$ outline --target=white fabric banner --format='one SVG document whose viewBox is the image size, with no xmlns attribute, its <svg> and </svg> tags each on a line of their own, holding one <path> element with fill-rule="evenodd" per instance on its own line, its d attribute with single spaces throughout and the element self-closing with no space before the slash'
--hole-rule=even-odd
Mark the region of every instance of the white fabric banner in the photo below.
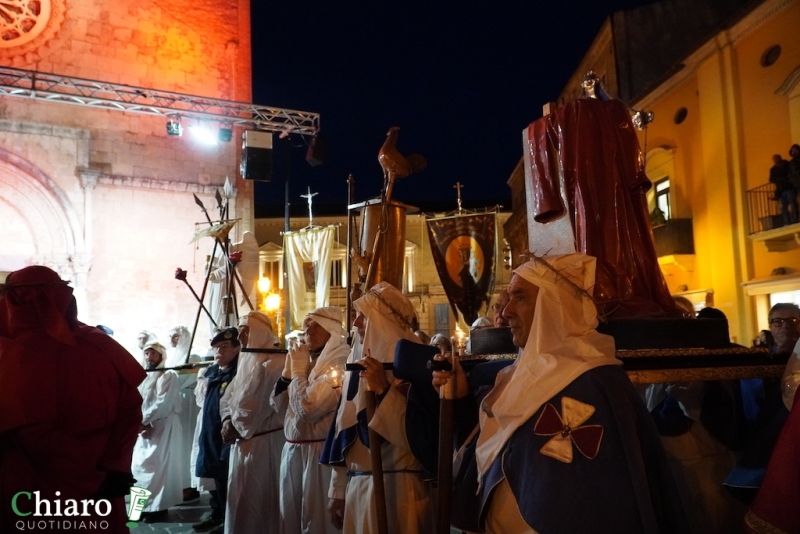
<svg viewBox="0 0 800 534">
<path fill-rule="evenodd" d="M 292 329 L 300 329 L 306 315 L 314 309 L 329 305 L 331 253 L 334 240 L 335 226 L 296 231 L 284 234 L 284 247 L 286 254 Z"/>
</svg>

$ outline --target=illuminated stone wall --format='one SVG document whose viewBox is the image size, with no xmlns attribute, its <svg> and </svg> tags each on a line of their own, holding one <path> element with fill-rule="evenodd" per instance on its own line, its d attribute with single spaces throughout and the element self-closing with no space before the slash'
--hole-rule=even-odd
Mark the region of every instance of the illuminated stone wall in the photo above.
<svg viewBox="0 0 800 534">
<path fill-rule="evenodd" d="M 0 216 L 10 231 L 0 235 L 0 274 L 34 263 L 50 265 L 73 282 L 82 320 L 90 324 L 105 324 L 115 330 L 116 339 L 132 350 L 136 333 L 142 329 L 153 330 L 163 342 L 169 329 L 181 323 L 192 327 L 198 307 L 188 289 L 172 277 L 176 266 L 189 270 L 189 281 L 200 291 L 205 258 L 213 244 L 207 238 L 198 247 L 189 244 L 197 223 L 204 220 L 191 195 L 195 192 L 209 208 L 215 205 L 213 194 L 229 176 L 238 194 L 233 201 L 235 216 L 242 219 L 233 237 L 252 226 L 252 186 L 237 177 L 240 130 L 234 129 L 234 141 L 209 147 L 200 145 L 184 131 L 184 137 L 168 137 L 163 118 L 25 98 L 0 97 Z M 32 3 L 12 21 L 0 20 L 0 66 L 212 98 L 249 102 L 251 98 L 249 0 L 158 0 L 40 0 L 37 7 Z M 208 339 L 208 323 L 201 319 L 197 347 L 205 353 Z"/>
</svg>

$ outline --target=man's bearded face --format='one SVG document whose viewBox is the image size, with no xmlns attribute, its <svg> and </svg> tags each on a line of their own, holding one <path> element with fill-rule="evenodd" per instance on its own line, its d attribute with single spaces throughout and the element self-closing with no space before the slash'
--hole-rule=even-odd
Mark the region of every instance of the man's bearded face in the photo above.
<svg viewBox="0 0 800 534">
<path fill-rule="evenodd" d="M 154 369 L 158 367 L 162 360 L 163 356 L 153 348 L 149 348 L 144 351 L 145 358 L 147 365 L 148 369 Z"/>
</svg>

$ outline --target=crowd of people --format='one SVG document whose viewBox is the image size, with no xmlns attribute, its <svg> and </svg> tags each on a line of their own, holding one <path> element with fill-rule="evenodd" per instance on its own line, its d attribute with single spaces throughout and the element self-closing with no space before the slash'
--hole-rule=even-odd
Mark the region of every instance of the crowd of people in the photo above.
<svg viewBox="0 0 800 534">
<path fill-rule="evenodd" d="M 797 197 L 800 192 L 800 145 L 794 143 L 789 150 L 789 160 L 785 160 L 779 153 L 772 156 L 773 162 L 769 175 L 769 182 L 775 184 L 775 191 L 774 198 L 780 203 L 783 226 L 800 222 L 798 215 L 798 206 Z"/>
<path fill-rule="evenodd" d="M 475 386 L 480 364 L 467 373 L 440 338 L 429 341 L 442 349 L 435 359 L 450 361 L 450 370 L 422 371 L 422 382 L 395 376 L 396 347 L 423 346 L 413 305 L 396 287 L 381 281 L 356 300 L 351 348 L 340 308 L 320 307 L 304 317 L 302 336 L 281 351 L 268 315 L 255 310 L 241 317 L 238 326 L 218 330 L 211 341 L 214 362 L 195 374 L 170 369 L 198 359 L 188 353 L 189 329 L 175 327 L 165 348 L 151 331 L 139 333 L 140 363 L 100 330 L 79 323 L 71 289 L 46 267 L 30 267 L 9 275 L 0 297 L 0 377 L 15 376 L 0 389 L 0 499 L 0 532 L 14 532 L 18 521 L 40 505 L 18 497 L 36 489 L 43 498 L 109 499 L 114 514 L 93 519 L 107 521 L 103 532 L 126 532 L 124 498 L 133 483 L 152 492 L 143 513 L 145 522 L 169 521 L 169 508 L 209 491 L 210 512 L 193 530 L 214 533 L 431 533 L 441 508 L 431 476 L 437 472 L 439 390 L 446 386 L 454 393 L 456 454 L 451 523 L 465 532 L 517 533 L 632 532 L 759 532 L 800 532 L 795 506 L 800 493 L 800 459 L 796 455 L 800 413 L 793 401 L 800 375 L 800 308 L 791 304 L 774 305 L 768 317 L 774 352 L 792 353 L 782 382 L 754 379 L 724 385 L 700 382 L 635 389 L 616 358 L 614 338 L 597 332 L 598 315 L 591 297 L 596 260 L 581 253 L 547 257 L 549 268 L 533 260 L 516 269 L 508 287 L 495 303 L 493 325 L 509 328 L 519 354 L 512 365 L 483 364 L 494 370 L 486 388 Z M 734 399 L 745 420 L 733 422 L 754 435 L 732 456 L 736 439 L 726 441 L 714 423 L 713 399 Z M 722 458 L 731 459 L 726 486 L 747 504 L 732 506 L 723 496 L 721 472 L 705 469 Z M 689 448 L 701 457 L 685 456 Z"/>
</svg>

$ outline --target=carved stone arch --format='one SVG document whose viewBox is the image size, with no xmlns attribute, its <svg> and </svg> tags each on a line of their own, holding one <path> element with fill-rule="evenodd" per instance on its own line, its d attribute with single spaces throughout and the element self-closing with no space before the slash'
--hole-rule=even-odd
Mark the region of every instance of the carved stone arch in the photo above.
<svg viewBox="0 0 800 534">
<path fill-rule="evenodd" d="M 45 264 L 57 271 L 63 278 L 75 281 L 75 270 L 73 262 L 82 256 L 85 248 L 80 220 L 72 204 L 63 190 L 42 170 L 27 160 L 0 147 L 0 209 L 10 220 L 4 222 L 4 226 L 12 228 L 11 232 L 0 232 L 0 250 L 17 251 L 17 254 L 0 254 L 0 270 L 12 270 L 26 264 Z M 19 243 L 27 237 L 31 243 Z"/>
</svg>

